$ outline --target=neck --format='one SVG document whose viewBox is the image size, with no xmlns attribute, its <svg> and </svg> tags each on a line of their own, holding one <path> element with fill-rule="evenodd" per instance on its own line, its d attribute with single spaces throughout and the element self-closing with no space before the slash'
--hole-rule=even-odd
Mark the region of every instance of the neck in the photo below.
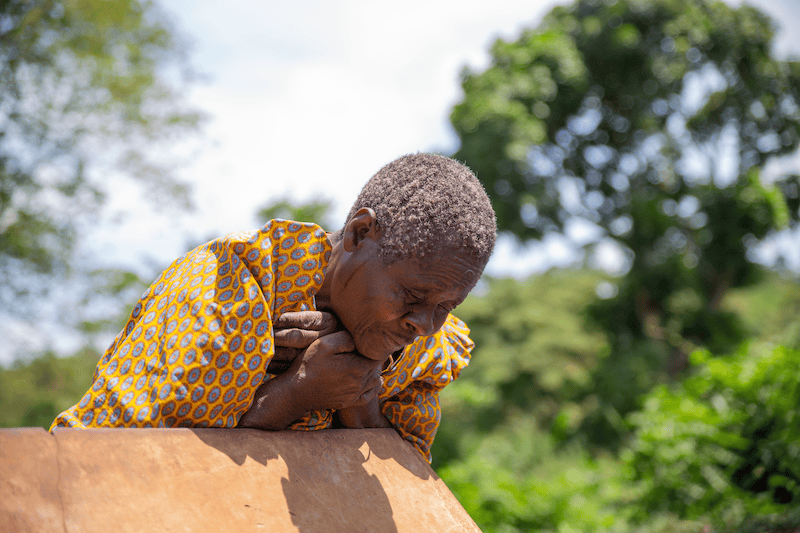
<svg viewBox="0 0 800 533">
<path fill-rule="evenodd" d="M 323 282 L 315 297 L 316 309 L 321 309 L 330 308 L 330 303 L 332 281 L 343 252 L 341 245 L 341 240 L 335 240 L 335 234 L 327 233 L 328 242 L 331 247 L 331 252 Z"/>
</svg>

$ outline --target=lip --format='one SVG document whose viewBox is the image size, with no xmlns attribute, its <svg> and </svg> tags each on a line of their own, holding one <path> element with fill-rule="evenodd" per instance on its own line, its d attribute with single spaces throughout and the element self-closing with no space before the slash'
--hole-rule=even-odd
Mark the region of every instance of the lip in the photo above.
<svg viewBox="0 0 800 533">
<path fill-rule="evenodd" d="M 414 342 L 416 336 L 410 338 L 400 335 L 391 333 L 387 333 L 387 335 L 391 341 L 395 343 L 393 352 L 399 349 L 404 348 Z"/>
<path fill-rule="evenodd" d="M 366 352 L 362 352 L 363 354 L 372 353 L 368 358 L 376 359 L 392 353 L 404 348 L 408 345 L 414 342 L 417 337 L 415 336 L 409 339 L 407 336 L 389 331 L 381 331 L 378 335 L 377 340 L 374 336 L 372 342 L 365 338 L 361 340 L 373 349 Z M 376 354 L 371 352 L 380 352 L 380 357 Z"/>
</svg>

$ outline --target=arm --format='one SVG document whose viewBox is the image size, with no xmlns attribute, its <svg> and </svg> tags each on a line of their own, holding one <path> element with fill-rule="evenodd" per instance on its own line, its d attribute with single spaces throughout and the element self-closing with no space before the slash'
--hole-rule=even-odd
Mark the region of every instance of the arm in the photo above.
<svg viewBox="0 0 800 533">
<path fill-rule="evenodd" d="M 285 374 L 300 354 L 316 340 L 335 331 L 337 326 L 335 318 L 328 313 L 314 311 L 287 312 L 276 319 L 273 325 L 274 345 L 274 354 L 266 371 L 277 376 L 264 383 L 257 389 L 250 409 L 243 415 L 238 424 L 239 427 L 253 427 L 276 430 L 284 429 L 307 412 L 304 407 L 294 396 L 296 391 L 291 381 L 291 374 Z"/>
<path fill-rule="evenodd" d="M 417 450 L 430 462 L 431 458 L 430 450 L 441 420 L 441 411 L 438 395 L 440 390 L 421 382 L 414 382 L 398 394 L 386 400 L 383 406 L 383 413 L 402 438 L 412 443 Z"/>
<path fill-rule="evenodd" d="M 471 350 L 474 344 L 468 335 L 469 331 L 466 325 L 451 314 L 440 331 L 428 337 L 420 337 L 407 348 L 397 367 L 384 375 L 387 385 L 382 394 L 383 401 L 382 412 L 402 437 L 412 443 L 430 463 L 430 449 L 439 426 L 441 418 L 439 391 L 453 381 L 469 363 Z"/>
<path fill-rule="evenodd" d="M 254 400 L 250 408 L 240 419 L 237 427 L 256 428 L 270 430 L 282 430 L 301 417 L 308 411 L 300 400 L 294 397 L 297 391 L 291 380 L 291 374 L 283 373 L 259 386 L 255 393 Z"/>
<path fill-rule="evenodd" d="M 363 404 L 373 396 L 377 397 L 380 385 L 380 364 L 354 353 L 355 346 L 348 332 L 340 331 L 316 340 L 296 358 L 285 372 L 261 385 L 256 392 L 252 406 L 239 421 L 239 427 L 251 427 L 276 430 L 283 429 L 309 411 L 336 409 Z"/>
</svg>

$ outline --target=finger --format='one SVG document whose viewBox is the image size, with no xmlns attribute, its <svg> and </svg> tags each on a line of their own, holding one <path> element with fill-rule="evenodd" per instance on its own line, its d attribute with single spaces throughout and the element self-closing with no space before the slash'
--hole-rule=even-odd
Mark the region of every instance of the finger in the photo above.
<svg viewBox="0 0 800 533">
<path fill-rule="evenodd" d="M 364 405 L 377 399 L 381 391 L 382 383 L 382 379 L 378 378 L 369 380 L 369 382 L 366 389 L 356 401 L 353 405 L 356 406 Z"/>
<path fill-rule="evenodd" d="M 271 360 L 267 368 L 267 373 L 275 375 L 283 373 L 290 369 L 293 361 Z"/>
<path fill-rule="evenodd" d="M 302 353 L 301 349 L 276 346 L 274 354 L 267 367 L 267 372 L 271 374 L 280 374 L 287 371 L 300 353 Z"/>
<path fill-rule="evenodd" d="M 337 322 L 331 313 L 320 311 L 301 311 L 299 312 L 291 312 L 285 313 L 276 319 L 273 323 L 273 329 L 290 329 L 294 328 L 324 332 L 325 335 L 331 333 L 336 330 Z"/>
<path fill-rule="evenodd" d="M 272 360 L 280 362 L 290 362 L 294 360 L 302 351 L 302 349 L 298 348 L 280 346 L 276 346 Z"/>
<path fill-rule="evenodd" d="M 338 331 L 320 338 L 314 342 L 318 344 L 318 349 L 322 350 L 329 353 L 343 353 L 355 351 L 355 346 L 351 335 L 346 331 Z M 360 359 L 365 359 L 359 356 L 354 356 Z"/>
<path fill-rule="evenodd" d="M 316 340 L 325 334 L 323 331 L 319 331 L 295 328 L 290 329 L 274 330 L 274 338 L 276 346 L 282 346 L 292 348 L 297 348 L 301 349 L 309 346 Z"/>
<path fill-rule="evenodd" d="M 380 392 L 383 382 L 382 375 L 376 370 L 366 373 L 363 379 L 362 384 L 362 390 L 365 392 L 375 392 L 376 394 Z"/>
</svg>

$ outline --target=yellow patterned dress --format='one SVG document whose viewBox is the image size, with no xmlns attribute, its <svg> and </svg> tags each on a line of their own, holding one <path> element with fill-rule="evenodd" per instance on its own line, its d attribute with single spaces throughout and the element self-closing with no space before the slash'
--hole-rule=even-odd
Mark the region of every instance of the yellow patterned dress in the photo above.
<svg viewBox="0 0 800 533">
<path fill-rule="evenodd" d="M 318 225 L 273 219 L 258 231 L 231 234 L 201 246 L 174 262 L 141 297 L 125 326 L 98 363 L 91 388 L 77 404 L 58 415 L 50 429 L 58 427 L 234 427 L 252 403 L 256 388 L 272 376 L 265 372 L 274 352 L 272 321 L 286 312 L 314 309 L 314 296 L 322 284 L 331 250 L 324 231 Z M 472 346 L 466 325 L 451 315 L 441 330 L 432 336 L 418 338 L 397 361 L 383 372 L 384 384 L 380 397 L 383 412 L 392 425 L 430 461 L 430 448 L 440 421 L 439 391 L 453 380 L 468 363 Z M 289 427 L 298 430 L 318 430 L 332 427 L 332 411 L 310 412 Z"/>
</svg>

